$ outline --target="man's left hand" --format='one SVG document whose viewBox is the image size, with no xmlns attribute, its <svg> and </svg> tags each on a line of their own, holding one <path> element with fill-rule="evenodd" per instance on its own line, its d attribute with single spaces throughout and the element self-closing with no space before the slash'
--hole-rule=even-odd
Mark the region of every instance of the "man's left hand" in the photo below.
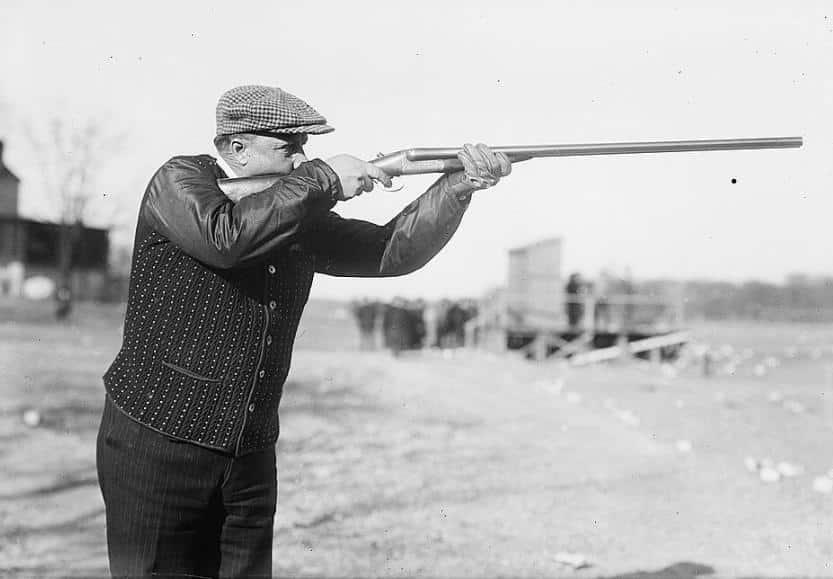
<svg viewBox="0 0 833 579">
<path fill-rule="evenodd" d="M 465 144 L 457 156 L 463 165 L 465 173 L 465 182 L 471 187 L 476 190 L 484 189 L 493 186 L 499 182 L 500 178 L 511 174 L 511 163 L 505 153 L 494 153 L 487 145 L 480 143 L 476 145 Z"/>
</svg>

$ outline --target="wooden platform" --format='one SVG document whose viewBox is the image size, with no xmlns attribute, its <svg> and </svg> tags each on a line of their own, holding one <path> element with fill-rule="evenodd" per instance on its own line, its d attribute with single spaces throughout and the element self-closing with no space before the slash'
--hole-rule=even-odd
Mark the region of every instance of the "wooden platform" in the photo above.
<svg viewBox="0 0 833 579">
<path fill-rule="evenodd" d="M 574 330 L 546 331 L 527 329 L 508 329 L 506 333 L 506 347 L 510 350 L 523 350 L 529 358 L 540 359 L 559 356 L 577 364 L 585 364 L 628 356 L 661 361 L 670 361 L 676 359 L 681 349 L 690 339 L 688 333 L 682 330 L 654 331 L 646 329 L 620 332 L 606 331 L 584 332 Z"/>
</svg>

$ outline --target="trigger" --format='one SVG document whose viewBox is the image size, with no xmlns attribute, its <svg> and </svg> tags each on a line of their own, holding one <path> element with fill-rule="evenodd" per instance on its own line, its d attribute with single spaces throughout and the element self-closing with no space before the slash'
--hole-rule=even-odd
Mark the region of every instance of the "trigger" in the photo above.
<svg viewBox="0 0 833 579">
<path fill-rule="evenodd" d="M 404 189 L 404 185 L 399 185 L 399 186 L 395 188 L 391 187 L 392 188 L 385 187 L 379 179 L 373 178 L 373 181 L 381 185 L 383 185 L 382 187 L 384 191 L 389 192 L 396 192 L 400 191 Z"/>
</svg>

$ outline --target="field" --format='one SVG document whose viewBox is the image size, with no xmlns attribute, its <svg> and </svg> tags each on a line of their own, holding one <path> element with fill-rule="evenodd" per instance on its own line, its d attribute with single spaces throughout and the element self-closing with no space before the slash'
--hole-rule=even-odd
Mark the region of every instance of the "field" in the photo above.
<svg viewBox="0 0 833 579">
<path fill-rule="evenodd" d="M 833 327 L 824 325 L 697 324 L 691 329 L 698 342 L 675 366 L 631 361 L 574 369 L 555 362 L 531 363 L 513 356 L 471 351 L 413 353 L 396 358 L 382 352 L 358 352 L 352 320 L 338 303 L 312 303 L 304 318 L 281 413 L 282 436 L 278 446 L 280 491 L 275 544 L 276 576 L 575 577 L 584 578 L 833 577 L 833 494 L 814 491 L 814 481 L 833 467 Z M 69 324 L 52 324 L 48 311 L 16 302 L 0 304 L 0 466 L 0 577 L 100 576 L 107 573 L 103 510 L 95 474 L 94 441 L 103 399 L 101 376 L 120 344 L 120 308 L 82 306 Z M 747 458 L 772 461 L 772 470 L 749 470 Z M 701 355 L 707 348 L 712 358 L 707 377 Z"/>
</svg>

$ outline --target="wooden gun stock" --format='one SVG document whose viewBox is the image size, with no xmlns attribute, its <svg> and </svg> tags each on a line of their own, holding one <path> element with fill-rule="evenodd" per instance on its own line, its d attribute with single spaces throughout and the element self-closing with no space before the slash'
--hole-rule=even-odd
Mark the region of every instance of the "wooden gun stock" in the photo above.
<svg viewBox="0 0 833 579">
<path fill-rule="evenodd" d="M 516 145 L 491 147 L 494 152 L 503 152 L 514 163 L 542 157 L 554 157 L 629 154 L 731 150 L 797 148 L 803 145 L 803 137 L 772 137 L 764 138 L 637 142 L 555 145 Z M 393 177 L 407 175 L 437 173 L 452 173 L 463 169 L 457 157 L 460 148 L 412 148 L 385 155 L 369 161 Z M 272 174 L 250 177 L 218 180 L 219 187 L 231 199 L 236 202 L 248 195 L 262 191 L 274 184 L 282 176 Z"/>
</svg>

